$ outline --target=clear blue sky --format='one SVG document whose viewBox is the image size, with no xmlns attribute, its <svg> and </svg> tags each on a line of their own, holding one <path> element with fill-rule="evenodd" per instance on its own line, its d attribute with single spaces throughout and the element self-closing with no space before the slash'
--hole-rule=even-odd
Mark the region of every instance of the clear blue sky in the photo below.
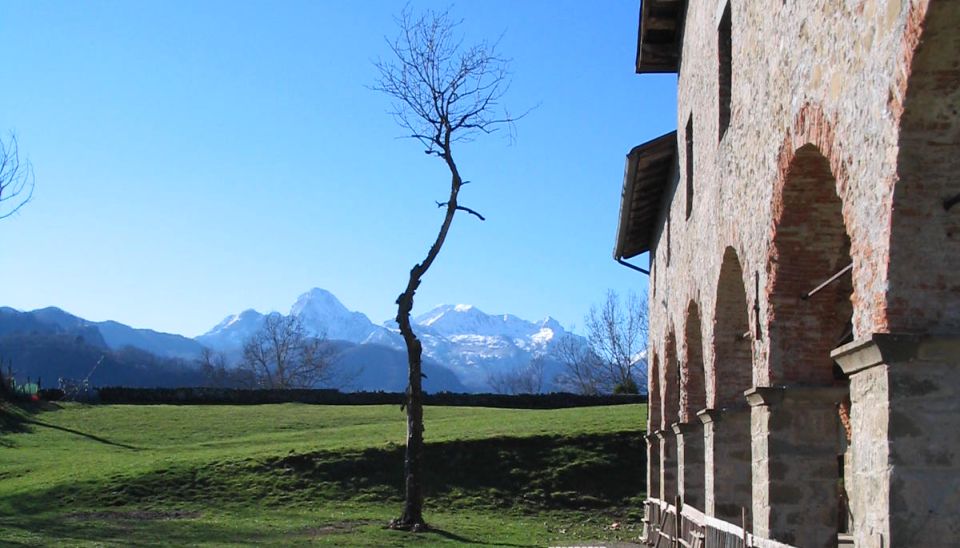
<svg viewBox="0 0 960 548">
<path fill-rule="evenodd" d="M 377 323 L 391 317 L 411 266 L 423 257 L 442 217 L 433 200 L 443 200 L 450 181 L 443 165 L 402 134 L 387 112 L 389 100 L 367 88 L 377 77 L 371 61 L 388 55 L 383 36 L 395 34 L 394 16 L 404 4 L 384 1 L 238 2 L 191 1 L 0 2 L 0 46 L 4 84 L 0 88 L 0 131 L 15 131 L 37 174 L 35 199 L 19 214 L 0 223 L 0 304 L 25 309 L 54 305 L 93 320 L 114 319 L 131 325 L 196 336 L 228 315 L 249 308 L 286 311 L 298 295 L 314 286 L 326 288 Z M 631 147 L 675 128 L 675 76 L 634 75 L 638 0 L 608 2 L 487 0 L 456 3 L 452 12 L 463 19 L 468 39 L 494 38 L 505 32 L 499 49 L 513 60 L 513 85 L 505 103 L 514 111 L 540 105 L 517 125 L 516 142 L 490 136 L 455 149 L 464 177 L 475 182 L 464 189 L 461 202 L 487 215 L 487 222 L 459 215 L 444 250 L 418 292 L 415 313 L 442 303 L 471 303 L 489 313 L 513 313 L 531 320 L 549 315 L 578 327 L 591 304 L 601 302 L 607 289 L 646 292 L 647 278 L 612 261 L 625 154 Z M 412 2 L 412 9 L 447 4 Z"/>
</svg>

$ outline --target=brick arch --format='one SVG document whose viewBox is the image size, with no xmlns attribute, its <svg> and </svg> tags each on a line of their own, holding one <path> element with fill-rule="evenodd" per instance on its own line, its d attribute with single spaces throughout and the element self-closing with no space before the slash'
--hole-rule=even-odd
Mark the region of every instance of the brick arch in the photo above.
<svg viewBox="0 0 960 548">
<path fill-rule="evenodd" d="M 842 184 L 838 181 L 830 162 L 817 144 L 807 143 L 793 151 L 780 166 L 784 167 L 774 195 L 773 243 L 770 256 L 768 285 L 769 381 L 774 384 L 805 384 L 824 385 L 833 383 L 834 371 L 830 351 L 852 336 L 852 275 L 848 273 L 805 301 L 801 296 L 851 263 L 850 241 L 843 215 L 843 203 L 839 195 Z"/>
<path fill-rule="evenodd" d="M 680 411 L 680 422 L 697 422 L 697 413 L 706 407 L 706 397 L 703 356 L 702 331 L 702 325 L 698 306 L 695 301 L 690 301 L 686 316 L 684 337 L 685 357 L 681 370 Z"/>
<path fill-rule="evenodd" d="M 654 352 L 651 356 L 649 361 L 650 367 L 647 377 L 648 387 L 648 424 L 647 428 L 649 432 L 655 431 L 660 427 L 661 421 L 661 393 L 659 388 L 660 378 L 659 355 Z"/>
<path fill-rule="evenodd" d="M 716 308 L 714 318 L 714 366 L 714 386 L 709 390 L 708 399 L 711 407 L 722 408 L 743 403 L 743 392 L 752 386 L 752 373 L 753 367 L 751 330 L 743 270 L 736 251 L 733 247 L 727 247 L 724 252 L 716 293 Z"/>
<path fill-rule="evenodd" d="M 905 33 L 903 69 L 900 82 L 902 102 L 893 104 L 892 111 L 900 114 L 896 178 L 893 192 L 886 306 L 887 329 L 892 332 L 927 332 L 960 333 L 960 203 L 949 206 L 951 200 L 960 200 L 960 52 L 960 2 L 945 0 L 931 0 L 912 4 Z"/>
<path fill-rule="evenodd" d="M 679 370 L 677 354 L 676 338 L 672 329 L 665 340 L 660 378 L 661 402 L 661 417 L 660 428 L 667 431 L 672 424 L 679 421 Z"/>
</svg>

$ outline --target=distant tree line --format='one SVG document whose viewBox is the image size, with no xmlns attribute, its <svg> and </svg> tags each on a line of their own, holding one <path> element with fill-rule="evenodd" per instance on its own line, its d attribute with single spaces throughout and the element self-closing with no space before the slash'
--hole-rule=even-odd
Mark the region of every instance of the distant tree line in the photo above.
<svg viewBox="0 0 960 548">
<path fill-rule="evenodd" d="M 648 331 L 647 308 L 646 300 L 631 293 L 624 299 L 611 289 L 600 307 L 592 307 L 585 318 L 586 343 L 580 338 L 570 334 L 560 338 L 550 357 L 560 362 L 562 370 L 554 379 L 548 379 L 547 355 L 536 356 L 525 366 L 514 370 L 490 373 L 486 381 L 495 392 L 503 394 L 540 394 L 549 380 L 566 391 L 586 395 L 613 394 L 638 394 L 647 382 L 646 344 Z"/>
<path fill-rule="evenodd" d="M 162 388 L 104 387 L 99 390 L 100 402 L 116 404 L 180 404 L 185 405 L 208 404 L 242 404 L 301 403 L 323 405 L 395 405 L 399 406 L 404 403 L 405 394 L 400 392 L 343 392 L 333 389 L 249 389 L 204 387 Z M 641 403 L 646 402 L 646 397 L 638 395 L 603 395 L 589 396 L 577 394 L 563 393 L 510 395 L 498 394 L 469 394 L 440 392 L 425 395 L 425 404 L 440 406 L 467 406 L 530 409 L 549 409 Z"/>
</svg>

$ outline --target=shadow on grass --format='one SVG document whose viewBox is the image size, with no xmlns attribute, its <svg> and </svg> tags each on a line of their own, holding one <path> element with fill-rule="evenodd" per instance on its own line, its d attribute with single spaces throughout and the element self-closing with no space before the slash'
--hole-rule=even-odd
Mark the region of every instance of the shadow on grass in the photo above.
<svg viewBox="0 0 960 548">
<path fill-rule="evenodd" d="M 24 421 L 28 424 L 49 428 L 65 432 L 86 438 L 97 442 L 116 447 L 132 450 L 140 450 L 140 448 L 126 444 L 111 441 L 102 437 L 76 430 L 31 419 Z"/>
<path fill-rule="evenodd" d="M 397 446 L 350 452 L 325 451 L 256 460 L 214 462 L 156 470 L 137 476 L 114 476 L 100 482 L 75 483 L 0 498 L 0 529 L 13 525 L 27 531 L 43 531 L 47 538 L 70 540 L 123 540 L 128 523 L 107 521 L 75 522 L 49 516 L 84 509 L 173 508 L 242 512 L 250 508 L 306 508 L 328 502 L 379 506 L 397 504 L 402 500 L 403 447 Z M 489 511 L 528 515 L 551 510 L 620 509 L 637 505 L 637 497 L 644 493 L 645 443 L 640 432 L 622 432 L 571 437 L 547 436 L 456 441 L 428 444 L 424 454 L 426 511 L 451 512 Z M 169 520 L 137 526 L 138 534 L 152 535 L 152 528 L 168 524 L 171 535 L 157 533 L 165 546 L 203 542 L 229 543 L 257 541 L 245 532 L 207 523 L 195 527 L 190 520 Z M 464 544 L 489 544 L 489 539 L 477 540 L 441 529 L 433 529 L 437 537 Z"/>
<path fill-rule="evenodd" d="M 493 438 L 427 444 L 424 455 L 424 492 L 428 507 L 458 509 L 480 508 L 528 510 L 629 507 L 644 490 L 645 444 L 639 431 L 568 437 Z M 51 502 L 74 504 L 80 507 L 100 508 L 144 504 L 257 505 L 284 506 L 328 500 L 349 500 L 361 503 L 398 502 L 402 497 L 403 446 L 394 446 L 354 452 L 317 452 L 254 460 L 215 462 L 156 470 L 141 475 L 111 478 L 100 483 L 77 483 L 0 499 L 0 510 L 5 503 L 24 512 L 44 512 Z M 131 448 L 101 439 L 105 443 Z"/>
<path fill-rule="evenodd" d="M 105 438 L 73 429 L 52 424 L 32 418 L 34 416 L 44 412 L 59 410 L 60 406 L 53 402 L 31 403 L 18 403 L 0 402 L 0 447 L 11 447 L 15 445 L 8 435 L 33 432 L 32 426 L 38 426 L 57 430 L 86 438 L 97 442 L 116 447 L 132 450 L 139 450 L 140 448 L 125 444 L 111 441 Z"/>
<path fill-rule="evenodd" d="M 645 445 L 642 436 L 634 431 L 573 437 L 545 436 L 522 438 L 494 438 L 428 444 L 424 452 L 425 496 L 437 505 L 472 507 L 481 506 L 499 508 L 527 505 L 546 509 L 593 508 L 621 505 L 644 490 Z M 368 494 L 375 497 L 388 493 L 398 497 L 402 491 L 403 447 L 370 449 L 351 454 L 321 452 L 287 456 L 266 462 L 261 468 L 262 474 L 281 471 L 304 482 L 330 486 L 339 492 L 364 498 Z"/>
<path fill-rule="evenodd" d="M 110 520 L 78 520 L 62 516 L 45 515 L 26 518 L 0 518 L 0 532 L 15 539 L 17 534 L 23 533 L 25 539 L 35 538 L 33 534 L 42 533 L 44 540 L 56 539 L 58 544 L 65 545 L 95 542 L 99 545 L 131 545 L 131 539 L 136 539 L 136 545 L 144 547 L 179 546 L 202 544 L 257 544 L 267 538 L 261 531 L 235 523 L 227 525 L 194 520 L 157 520 L 151 521 L 118 519 Z M 2 545 L 38 545 L 29 539 L 22 543 L 4 537 Z"/>
<path fill-rule="evenodd" d="M 29 425 L 31 416 L 43 411 L 45 406 L 41 405 L 15 402 L 0 401 L 0 447 L 13 447 L 14 443 L 7 437 L 12 434 L 28 433 L 32 431 Z"/>
</svg>

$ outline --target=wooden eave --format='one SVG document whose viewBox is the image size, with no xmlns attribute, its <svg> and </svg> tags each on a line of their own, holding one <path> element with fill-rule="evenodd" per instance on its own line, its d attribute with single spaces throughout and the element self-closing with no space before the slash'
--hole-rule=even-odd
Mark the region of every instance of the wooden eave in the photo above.
<svg viewBox="0 0 960 548">
<path fill-rule="evenodd" d="M 674 131 L 633 148 L 627 155 L 621 200 L 617 237 L 614 253 L 614 260 L 627 259 L 650 250 L 656 231 L 664 194 L 670 187 L 677 160 L 677 132 Z"/>
<path fill-rule="evenodd" d="M 674 73 L 679 71 L 683 30 L 687 0 L 641 0 L 636 61 L 636 70 L 637 74 L 648 73 Z"/>
</svg>

